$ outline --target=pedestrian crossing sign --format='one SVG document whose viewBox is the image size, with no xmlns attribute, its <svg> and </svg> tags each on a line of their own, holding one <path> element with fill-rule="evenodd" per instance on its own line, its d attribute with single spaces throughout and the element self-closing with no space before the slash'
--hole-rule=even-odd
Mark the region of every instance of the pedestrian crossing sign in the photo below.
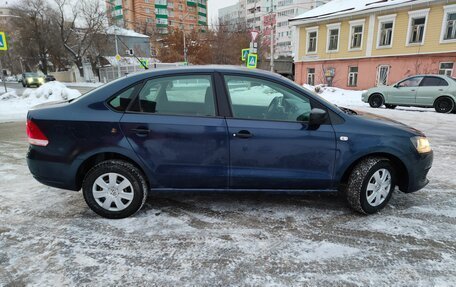
<svg viewBox="0 0 456 287">
<path fill-rule="evenodd" d="M 251 68 L 252 69 L 257 68 L 257 61 L 258 57 L 257 54 L 248 54 L 247 59 L 247 68 Z"/>
<path fill-rule="evenodd" d="M 6 51 L 7 50 L 8 50 L 6 38 L 6 36 L 4 32 L 0 32 L 0 50 Z"/>
<path fill-rule="evenodd" d="M 246 61 L 248 55 L 250 51 L 250 49 L 248 48 L 246 49 L 242 49 L 242 61 Z"/>
</svg>

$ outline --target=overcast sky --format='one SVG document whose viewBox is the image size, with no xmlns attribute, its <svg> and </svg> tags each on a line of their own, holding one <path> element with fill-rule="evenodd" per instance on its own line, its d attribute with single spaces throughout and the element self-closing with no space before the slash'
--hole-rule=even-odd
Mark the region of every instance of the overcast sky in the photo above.
<svg viewBox="0 0 456 287">
<path fill-rule="evenodd" d="M 232 5 L 237 3 L 239 1 L 237 0 L 208 0 L 208 10 L 209 24 L 211 24 L 216 23 L 216 22 L 218 18 L 218 9 Z"/>
</svg>

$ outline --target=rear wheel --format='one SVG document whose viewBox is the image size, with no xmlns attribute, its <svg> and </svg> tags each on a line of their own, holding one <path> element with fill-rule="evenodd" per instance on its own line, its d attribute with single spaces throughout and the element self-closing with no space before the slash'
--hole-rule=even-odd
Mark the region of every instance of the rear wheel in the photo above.
<svg viewBox="0 0 456 287">
<path fill-rule="evenodd" d="M 108 160 L 98 164 L 89 171 L 85 177 L 83 183 L 83 193 L 85 201 L 92 210 L 99 215 L 107 218 L 116 219 L 125 218 L 130 216 L 139 211 L 145 202 L 148 190 L 146 181 L 141 171 L 133 165 L 127 162 L 119 160 Z"/>
<path fill-rule="evenodd" d="M 373 108 L 380 108 L 384 103 L 384 101 L 382 95 L 378 94 L 374 94 L 369 97 L 369 105 Z"/>
<path fill-rule="evenodd" d="M 377 212 L 383 208 L 387 204 L 391 197 L 395 187 L 395 172 L 389 160 L 383 158 L 371 157 L 363 160 L 355 167 L 349 177 L 348 183 L 346 191 L 347 200 L 351 208 L 363 214 L 372 214 Z"/>
<path fill-rule="evenodd" d="M 385 103 L 385 107 L 388 109 L 395 109 L 397 106 L 396 105 L 386 104 Z"/>
<path fill-rule="evenodd" d="M 442 98 L 437 99 L 434 105 L 436 112 L 441 113 L 448 113 L 452 112 L 455 108 L 455 104 L 451 98 L 444 97 Z"/>
</svg>

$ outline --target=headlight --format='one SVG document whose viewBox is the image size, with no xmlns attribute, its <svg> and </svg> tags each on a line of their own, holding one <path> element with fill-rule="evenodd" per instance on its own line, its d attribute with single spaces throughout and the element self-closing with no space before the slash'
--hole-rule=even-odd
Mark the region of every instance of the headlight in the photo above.
<svg viewBox="0 0 456 287">
<path fill-rule="evenodd" d="M 26 81 L 30 83 L 34 80 L 31 78 L 27 78 Z"/>
<path fill-rule="evenodd" d="M 44 80 L 43 78 L 39 78 L 38 80 L 41 84 L 42 82 L 43 84 Z"/>
<path fill-rule="evenodd" d="M 429 142 L 429 140 L 425 137 L 418 136 L 416 137 L 411 138 L 411 140 L 416 149 L 420 154 L 432 152 L 432 149 Z"/>
</svg>

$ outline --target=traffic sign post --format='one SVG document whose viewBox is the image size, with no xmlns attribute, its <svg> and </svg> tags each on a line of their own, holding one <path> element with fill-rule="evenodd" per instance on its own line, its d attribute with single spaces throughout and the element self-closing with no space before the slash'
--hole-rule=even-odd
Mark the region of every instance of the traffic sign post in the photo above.
<svg viewBox="0 0 456 287">
<path fill-rule="evenodd" d="M 248 54 L 247 59 L 247 68 L 253 69 L 257 68 L 257 62 L 258 58 L 257 54 Z"/>
<path fill-rule="evenodd" d="M 242 49 L 242 55 L 241 57 L 242 61 L 246 61 L 247 57 L 250 52 L 250 49 L 248 48 L 246 49 Z"/>
</svg>

